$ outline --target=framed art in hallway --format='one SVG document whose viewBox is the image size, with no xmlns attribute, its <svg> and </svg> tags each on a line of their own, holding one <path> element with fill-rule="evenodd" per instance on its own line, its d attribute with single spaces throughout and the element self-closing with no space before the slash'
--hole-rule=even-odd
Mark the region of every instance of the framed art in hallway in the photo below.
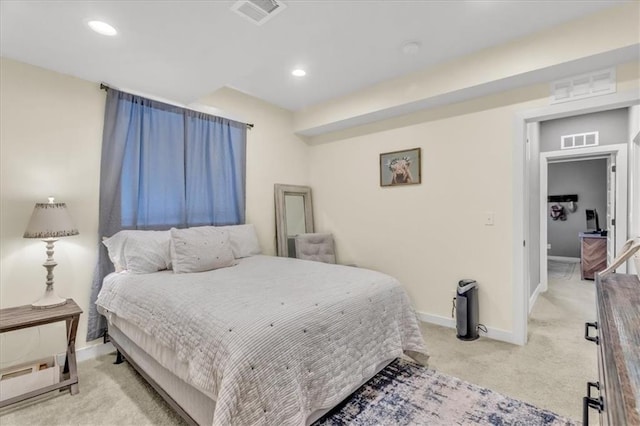
<svg viewBox="0 0 640 426">
<path fill-rule="evenodd" d="M 384 187 L 389 186 L 395 186 L 415 184 L 421 183 L 421 148 L 415 148 L 411 149 L 380 154 L 380 186 Z"/>
</svg>

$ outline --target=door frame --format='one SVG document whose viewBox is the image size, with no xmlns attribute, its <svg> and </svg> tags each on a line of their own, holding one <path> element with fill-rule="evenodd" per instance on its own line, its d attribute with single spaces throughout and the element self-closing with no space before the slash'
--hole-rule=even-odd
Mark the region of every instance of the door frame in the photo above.
<svg viewBox="0 0 640 426">
<path fill-rule="evenodd" d="M 615 156 L 616 160 L 615 185 L 615 253 L 620 253 L 627 236 L 627 181 L 628 173 L 627 144 L 615 144 L 569 150 L 544 152 L 540 154 L 540 287 L 540 291 L 544 293 L 548 288 L 547 264 L 548 224 L 548 165 L 553 162 L 574 161 L 608 158 Z M 626 273 L 626 264 L 618 268 L 618 272 Z M 612 173 L 608 169 L 606 173 Z"/>
<path fill-rule="evenodd" d="M 522 345 L 527 343 L 528 309 L 530 292 L 528 282 L 528 272 L 525 267 L 529 254 L 525 238 L 530 221 L 528 211 L 525 216 L 526 199 L 530 196 L 530 189 L 527 180 L 529 163 L 526 159 L 527 141 L 527 124 L 542 121 L 620 108 L 630 107 L 640 104 L 640 95 L 637 89 L 633 90 L 547 106 L 540 108 L 516 113 L 514 119 L 514 135 L 512 181 L 513 215 L 512 252 L 512 330 L 511 343 Z"/>
</svg>

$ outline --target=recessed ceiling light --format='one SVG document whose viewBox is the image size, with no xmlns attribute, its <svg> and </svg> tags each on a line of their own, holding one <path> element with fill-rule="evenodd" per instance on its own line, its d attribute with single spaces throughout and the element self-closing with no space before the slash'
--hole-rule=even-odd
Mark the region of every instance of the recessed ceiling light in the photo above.
<svg viewBox="0 0 640 426">
<path fill-rule="evenodd" d="M 302 77 L 306 75 L 306 71 L 302 69 L 295 69 L 292 71 L 292 75 L 298 77 Z"/>
<path fill-rule="evenodd" d="M 415 54 L 420 50 L 421 46 L 422 45 L 418 42 L 408 42 L 402 46 L 402 52 L 405 54 L 410 55 Z"/>
<path fill-rule="evenodd" d="M 91 29 L 96 32 L 102 35 L 109 36 L 113 36 L 117 34 L 117 30 L 112 26 L 104 22 L 100 21 L 89 21 L 88 24 Z"/>
</svg>

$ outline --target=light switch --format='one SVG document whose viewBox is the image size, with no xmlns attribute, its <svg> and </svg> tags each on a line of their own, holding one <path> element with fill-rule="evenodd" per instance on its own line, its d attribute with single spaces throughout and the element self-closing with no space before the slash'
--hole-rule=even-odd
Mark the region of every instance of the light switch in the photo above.
<svg viewBox="0 0 640 426">
<path fill-rule="evenodd" d="M 494 224 L 494 212 L 485 212 L 485 217 L 484 224 L 487 226 L 493 226 Z"/>
</svg>

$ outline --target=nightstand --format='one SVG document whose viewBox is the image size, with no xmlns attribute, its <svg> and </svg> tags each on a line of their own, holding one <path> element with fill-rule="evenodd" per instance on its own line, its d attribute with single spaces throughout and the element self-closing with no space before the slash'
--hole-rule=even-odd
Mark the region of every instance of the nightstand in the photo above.
<svg viewBox="0 0 640 426">
<path fill-rule="evenodd" d="M 72 395 L 79 393 L 75 346 L 75 342 L 78 323 L 82 311 L 73 299 L 67 299 L 67 304 L 47 309 L 34 309 L 29 305 L 10 308 L 0 310 L 0 333 L 8 332 L 62 321 L 66 321 L 67 349 L 62 379 L 59 383 L 41 388 L 0 402 L 0 408 L 55 390 L 69 387 Z"/>
</svg>

